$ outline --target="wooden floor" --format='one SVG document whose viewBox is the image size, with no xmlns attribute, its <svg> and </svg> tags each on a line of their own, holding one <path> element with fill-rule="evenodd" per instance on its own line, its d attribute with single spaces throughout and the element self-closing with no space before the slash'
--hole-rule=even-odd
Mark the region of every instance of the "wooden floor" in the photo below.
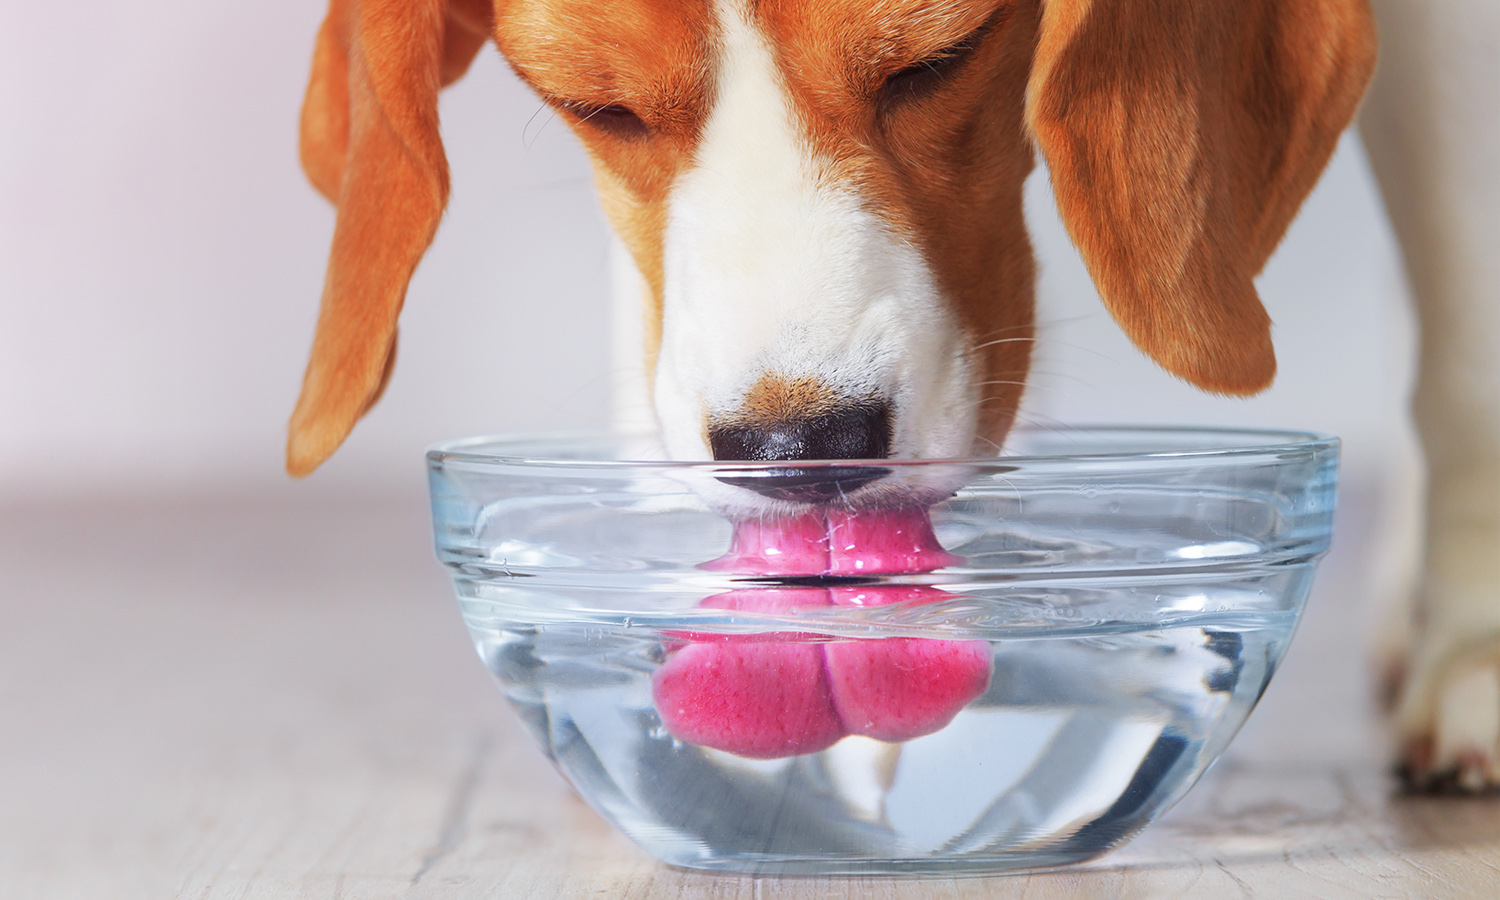
<svg viewBox="0 0 1500 900">
<path fill-rule="evenodd" d="M 1359 655 L 1360 522 L 1351 515 L 1287 664 L 1230 754 L 1180 806 L 1125 849 L 1089 867 L 1049 873 L 961 879 L 761 879 L 701 875 L 664 868 L 615 834 L 573 795 L 522 734 L 468 645 L 443 574 L 432 558 L 422 499 L 339 500 L 305 486 L 253 500 L 0 506 L 0 898 L 412 898 L 1175 897 L 1500 897 L 1500 801 L 1398 797 L 1384 772 L 1382 738 L 1367 708 Z"/>
</svg>

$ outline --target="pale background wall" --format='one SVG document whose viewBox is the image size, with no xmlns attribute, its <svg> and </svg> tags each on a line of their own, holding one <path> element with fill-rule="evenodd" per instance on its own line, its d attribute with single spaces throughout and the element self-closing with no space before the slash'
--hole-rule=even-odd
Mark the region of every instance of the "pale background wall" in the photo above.
<svg viewBox="0 0 1500 900">
<path fill-rule="evenodd" d="M 18 4 L 0 31 L 0 493 L 186 490 L 280 485 L 283 432 L 310 340 L 333 212 L 303 180 L 295 159 L 296 116 L 321 5 L 283 0 L 229 6 L 174 0 L 96 0 L 82 4 Z M 467 78 L 444 94 L 442 112 L 454 186 L 450 214 L 410 289 L 396 376 L 385 398 L 317 479 L 326 485 L 420 485 L 420 450 L 432 441 L 471 433 L 598 426 L 608 422 L 609 359 L 606 236 L 579 147 L 487 50 Z M 1025 415 L 1033 420 L 1246 423 L 1313 428 L 1345 435 L 1352 475 L 1379 484 L 1404 441 L 1400 425 L 1412 350 L 1397 253 L 1357 139 L 1349 138 L 1259 283 L 1276 325 L 1281 377 L 1275 389 L 1249 402 L 1203 396 L 1163 375 L 1131 348 L 1104 313 L 1052 210 L 1044 176 L 1033 179 L 1028 200 L 1041 266 L 1042 345 Z"/>
</svg>

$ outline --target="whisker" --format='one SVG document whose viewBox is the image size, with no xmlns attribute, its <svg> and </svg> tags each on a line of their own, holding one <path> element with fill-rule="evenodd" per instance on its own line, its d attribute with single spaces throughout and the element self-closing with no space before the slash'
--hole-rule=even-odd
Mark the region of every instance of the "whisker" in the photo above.
<svg viewBox="0 0 1500 900">
<path fill-rule="evenodd" d="M 1003 446 L 999 443 L 989 438 L 982 435 L 977 435 L 975 439 L 991 446 L 997 455 L 1003 452 Z"/>
<path fill-rule="evenodd" d="M 1084 352 L 1113 363 L 1120 363 L 1119 359 L 1111 354 L 1097 348 L 1082 344 L 1058 341 L 1042 338 L 1037 342 L 1044 348 L 1065 348 Z"/>
<path fill-rule="evenodd" d="M 1013 337 L 1009 338 L 1001 338 L 989 341 L 978 345 L 972 348 L 973 352 L 981 351 L 999 345 L 1011 343 L 1034 343 L 1038 340 L 1034 337 Z"/>
<path fill-rule="evenodd" d="M 1055 392 L 1063 392 L 1063 388 L 1055 385 L 1044 384 L 1032 381 L 995 380 L 976 383 L 975 387 L 980 388 L 991 386 L 1015 386 L 1024 388 L 1029 391 L 1033 389 Z M 1001 398 L 986 397 L 984 401 L 997 400 Z"/>
<path fill-rule="evenodd" d="M 1032 383 L 1036 382 L 1036 378 L 1053 379 L 1060 379 L 1070 381 L 1079 386 L 1094 390 L 1099 389 L 1097 385 L 1089 381 L 1083 376 L 1076 373 L 1057 371 L 1032 369 L 1033 376 Z"/>
<path fill-rule="evenodd" d="M 1015 416 L 1025 424 L 1043 427 L 1052 432 L 1061 433 L 1077 431 L 1077 427 L 1051 416 L 1028 410 L 1018 409 Z"/>
<path fill-rule="evenodd" d="M 981 341 L 1012 332 L 1024 330 L 1042 330 L 1089 320 L 1101 314 L 1097 313 L 1087 313 L 1053 319 L 1039 320 L 1029 323 L 1021 323 L 999 327 L 974 335 L 975 339 Z"/>
<path fill-rule="evenodd" d="M 550 111 L 550 107 L 544 103 L 540 103 L 532 114 L 523 126 L 522 135 L 523 148 L 528 151 L 531 151 L 534 141 L 529 136 L 530 130 L 537 117 L 541 115 L 544 111 Z"/>
<path fill-rule="evenodd" d="M 1003 326 L 973 335 L 974 340 L 983 341 L 995 337 L 1018 331 L 1031 331 L 1033 326 L 1026 324 L 1019 324 L 1017 325 Z"/>
<path fill-rule="evenodd" d="M 523 127 L 522 139 L 524 148 L 528 151 L 532 150 L 545 132 L 546 128 L 557 119 L 556 110 L 552 105 L 546 102 L 542 102 Z M 565 84 L 560 87 L 560 91 L 565 95 L 571 92 L 574 85 L 584 77 L 580 75 L 571 79 Z M 543 111 L 548 112 L 548 116 L 543 121 L 535 134 L 528 138 L 531 127 L 537 118 Z"/>
</svg>

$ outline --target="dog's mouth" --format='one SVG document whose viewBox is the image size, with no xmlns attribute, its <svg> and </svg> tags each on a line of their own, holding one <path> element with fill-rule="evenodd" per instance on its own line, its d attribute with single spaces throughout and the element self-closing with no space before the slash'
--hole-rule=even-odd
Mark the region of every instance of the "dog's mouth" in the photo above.
<svg viewBox="0 0 1500 900">
<path fill-rule="evenodd" d="M 925 510 L 946 500 L 975 476 L 975 463 L 963 460 L 876 460 L 796 460 L 781 464 L 727 462 L 711 476 L 697 480 L 694 489 L 713 509 L 735 522 L 755 520 L 784 522 L 808 517 L 856 517 L 867 526 L 868 535 L 899 519 L 903 510 Z"/>
<path fill-rule="evenodd" d="M 882 479 L 891 473 L 891 468 L 876 466 L 827 465 L 816 467 L 792 466 L 773 468 L 735 475 L 718 476 L 720 482 L 734 487 L 745 488 L 770 499 L 796 503 L 823 504 L 835 501 L 848 501 L 852 494 L 865 486 Z"/>
</svg>

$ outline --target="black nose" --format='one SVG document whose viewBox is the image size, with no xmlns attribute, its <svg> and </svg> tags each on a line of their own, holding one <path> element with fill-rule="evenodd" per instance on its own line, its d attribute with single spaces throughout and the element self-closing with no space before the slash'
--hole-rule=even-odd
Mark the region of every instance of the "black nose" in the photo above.
<svg viewBox="0 0 1500 900">
<path fill-rule="evenodd" d="M 764 462 L 795 460 L 883 459 L 889 457 L 891 437 L 891 413 L 889 404 L 881 399 L 852 404 L 812 416 L 763 422 L 730 421 L 709 426 L 710 444 L 715 460 Z M 722 482 L 756 491 L 767 497 L 804 502 L 818 502 L 834 499 L 888 474 L 889 470 L 877 467 L 820 466 L 816 467 L 785 467 L 719 478 Z"/>
</svg>

